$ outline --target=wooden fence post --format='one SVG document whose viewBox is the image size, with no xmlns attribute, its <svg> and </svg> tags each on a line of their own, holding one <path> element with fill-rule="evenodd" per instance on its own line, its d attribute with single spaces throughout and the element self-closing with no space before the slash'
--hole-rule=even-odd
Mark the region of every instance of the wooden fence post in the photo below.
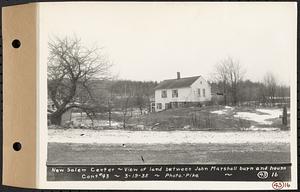
<svg viewBox="0 0 300 192">
<path fill-rule="evenodd" d="M 287 109 L 286 105 L 284 105 L 283 110 L 282 123 L 283 125 L 287 126 Z"/>
</svg>

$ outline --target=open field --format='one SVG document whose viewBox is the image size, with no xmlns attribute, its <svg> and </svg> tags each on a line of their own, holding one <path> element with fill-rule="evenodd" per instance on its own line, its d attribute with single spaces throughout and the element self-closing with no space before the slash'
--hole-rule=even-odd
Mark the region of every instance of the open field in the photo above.
<svg viewBox="0 0 300 192">
<path fill-rule="evenodd" d="M 129 165 L 136 164 L 232 164 L 255 163 L 290 163 L 290 153 L 289 144 L 246 144 L 248 143 L 240 144 L 167 144 L 146 145 L 144 144 L 126 144 L 125 148 L 121 145 L 95 144 L 55 143 L 49 143 L 48 148 L 48 159 L 47 164 L 59 164 L 76 165 L 81 164 L 85 165 L 100 164 L 108 165 L 121 164 L 125 164 Z"/>
<path fill-rule="evenodd" d="M 63 127 L 49 127 L 48 132 L 48 164 L 162 164 L 228 164 L 232 163 L 236 164 L 245 163 L 290 163 L 290 144 L 289 119 L 286 127 L 282 125 L 280 116 L 282 113 L 282 108 L 262 108 L 240 107 L 218 106 L 209 106 L 198 108 L 180 108 L 154 113 L 139 115 L 133 115 L 126 124 L 126 128 L 122 128 L 122 114 L 114 112 L 111 126 L 109 126 L 105 114 L 98 115 L 94 121 L 93 126 L 89 126 L 90 120 L 78 113 L 74 114 L 73 119 L 77 124 L 83 124 L 83 126 Z"/>
<path fill-rule="evenodd" d="M 72 128 L 97 129 L 101 130 L 108 129 L 137 130 L 135 131 L 146 130 L 163 131 L 186 130 L 241 130 L 255 128 L 272 128 L 289 129 L 289 115 L 288 118 L 288 125 L 286 126 L 282 125 L 282 120 L 279 115 L 282 115 L 282 108 L 265 108 L 243 107 L 215 106 L 206 106 L 204 107 L 176 108 L 160 112 L 144 114 L 140 115 L 139 111 L 133 111 L 132 116 L 130 112 L 127 117 L 125 129 L 123 126 L 122 117 L 123 119 L 122 113 L 118 111 L 113 112 L 111 118 L 111 126 L 109 126 L 108 117 L 108 113 L 98 114 L 93 121 L 93 122 L 83 114 L 77 113 L 72 113 Z M 65 128 L 70 128 L 69 126 L 65 126 Z"/>
</svg>

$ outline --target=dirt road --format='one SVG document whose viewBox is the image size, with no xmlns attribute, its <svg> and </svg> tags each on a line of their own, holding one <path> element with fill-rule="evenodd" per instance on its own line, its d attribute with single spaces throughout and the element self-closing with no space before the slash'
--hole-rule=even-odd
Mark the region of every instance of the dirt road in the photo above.
<svg viewBox="0 0 300 192">
<path fill-rule="evenodd" d="M 201 164 L 225 164 L 256 163 L 286 163 L 290 162 L 290 147 L 288 143 L 281 143 L 277 144 L 273 143 L 260 143 L 218 144 L 214 143 L 208 144 L 201 143 L 191 144 L 127 144 L 89 144 L 67 143 L 48 143 L 48 164 L 84 164 L 88 165 L 95 164 L 111 164 L 109 165 L 118 164 Z"/>
</svg>

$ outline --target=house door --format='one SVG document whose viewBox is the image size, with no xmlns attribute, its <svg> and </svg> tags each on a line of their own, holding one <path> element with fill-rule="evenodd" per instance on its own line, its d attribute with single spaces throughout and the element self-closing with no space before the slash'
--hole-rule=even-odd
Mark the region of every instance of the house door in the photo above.
<svg viewBox="0 0 300 192">
<path fill-rule="evenodd" d="M 170 104 L 169 103 L 165 103 L 165 109 L 169 109 L 170 108 Z"/>
<path fill-rule="evenodd" d="M 178 108 L 178 102 L 172 102 L 170 106 L 170 107 L 174 108 Z"/>
<path fill-rule="evenodd" d="M 151 103 L 151 112 L 155 112 L 155 103 Z"/>
</svg>

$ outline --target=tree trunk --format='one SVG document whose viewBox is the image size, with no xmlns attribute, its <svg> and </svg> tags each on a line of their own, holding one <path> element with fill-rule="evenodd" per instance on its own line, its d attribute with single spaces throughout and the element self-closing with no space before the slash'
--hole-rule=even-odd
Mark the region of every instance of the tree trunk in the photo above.
<svg viewBox="0 0 300 192">
<path fill-rule="evenodd" d="M 126 126 L 126 114 L 124 114 L 123 119 L 123 127 L 125 130 Z"/>
<path fill-rule="evenodd" d="M 282 120 L 282 124 L 286 126 L 287 126 L 287 108 L 288 107 L 284 106 L 283 111 Z"/>
<path fill-rule="evenodd" d="M 112 113 L 110 108 L 108 113 L 109 123 L 109 127 L 111 127 L 111 115 Z"/>
<path fill-rule="evenodd" d="M 57 125 L 61 125 L 62 117 L 63 113 L 55 113 L 50 116 L 50 120 L 51 124 Z"/>
<path fill-rule="evenodd" d="M 140 107 L 140 114 L 143 115 L 143 109 L 144 108 Z"/>
<path fill-rule="evenodd" d="M 233 96 L 233 102 L 234 106 L 236 106 L 238 102 L 237 99 L 237 95 L 236 91 L 234 91 Z"/>
</svg>

